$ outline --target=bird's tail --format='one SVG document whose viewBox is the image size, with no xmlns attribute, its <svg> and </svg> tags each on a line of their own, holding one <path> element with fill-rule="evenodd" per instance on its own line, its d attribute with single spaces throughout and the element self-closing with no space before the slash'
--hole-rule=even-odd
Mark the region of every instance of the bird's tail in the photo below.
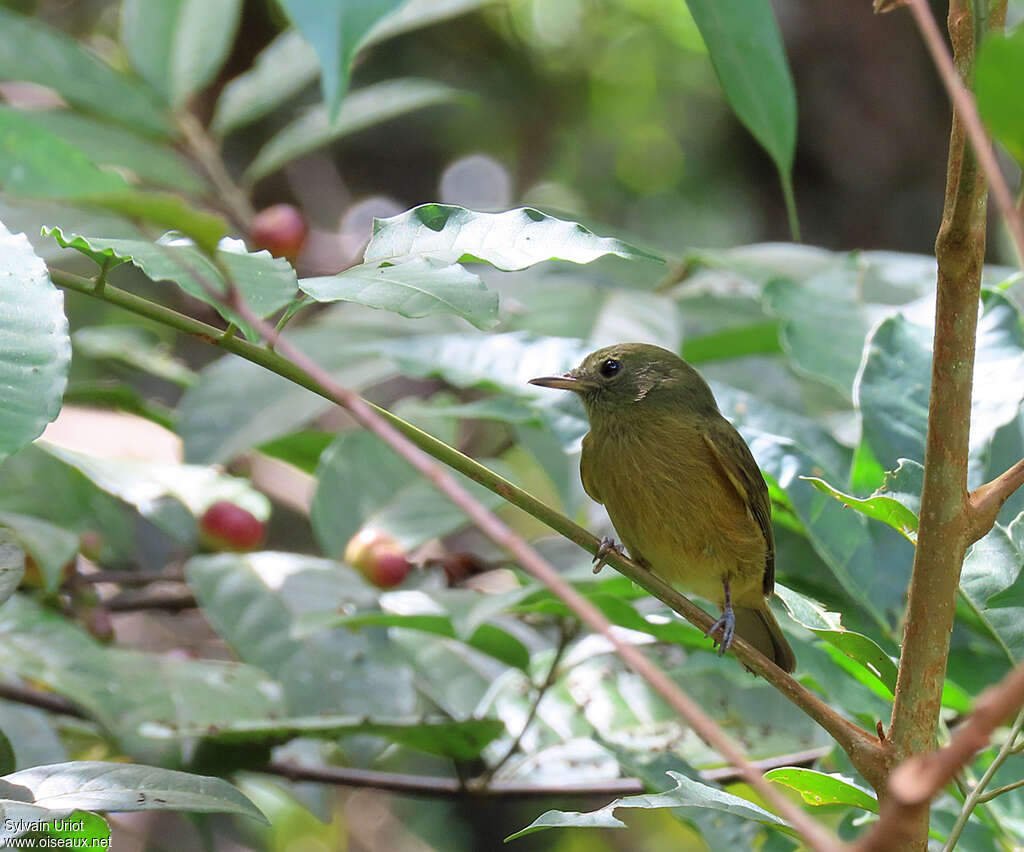
<svg viewBox="0 0 1024 852">
<path fill-rule="evenodd" d="M 794 671 L 796 666 L 796 659 L 793 651 L 785 638 L 766 601 L 763 608 L 752 608 L 734 607 L 736 633 L 785 671 L 790 673 Z"/>
</svg>

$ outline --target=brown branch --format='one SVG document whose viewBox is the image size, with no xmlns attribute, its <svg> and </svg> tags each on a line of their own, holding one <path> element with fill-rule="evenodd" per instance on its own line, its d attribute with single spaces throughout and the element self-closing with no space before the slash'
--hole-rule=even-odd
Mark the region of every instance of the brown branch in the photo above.
<svg viewBox="0 0 1024 852">
<path fill-rule="evenodd" d="M 232 286 L 229 295 L 230 304 L 266 341 L 324 388 L 335 402 L 345 408 L 359 424 L 381 439 L 410 464 L 496 544 L 512 555 L 521 566 L 546 585 L 571 608 L 581 621 L 608 640 L 625 663 L 648 682 L 691 727 L 702 740 L 736 768 L 740 775 L 791 824 L 812 850 L 838 850 L 836 838 L 772 785 L 750 764 L 740 746 L 692 699 L 640 650 L 619 638 L 610 622 L 599 609 L 579 592 L 546 560 L 520 536 L 476 499 L 456 480 L 450 471 L 436 463 L 356 393 L 336 382 L 332 376 L 249 308 L 237 288 Z M 222 270 L 226 280 L 231 281 L 228 271 Z M 775 668 L 774 664 L 765 659 L 765 665 Z"/>
<path fill-rule="evenodd" d="M 991 481 L 980 486 L 970 492 L 968 499 L 969 527 L 968 533 L 969 543 L 975 542 L 992 529 L 999 513 L 1007 499 L 1024 484 L 1024 458 L 1006 471 Z"/>
<path fill-rule="evenodd" d="M 244 233 L 248 233 L 255 215 L 255 211 L 249 198 L 230 175 L 218 150 L 217 145 L 197 118 L 189 112 L 182 112 L 178 118 L 178 125 L 189 149 L 201 166 L 217 191 L 235 223 Z"/>
<path fill-rule="evenodd" d="M 101 584 L 105 583 L 129 586 L 142 586 L 160 582 L 184 582 L 184 575 L 180 570 L 172 571 L 128 571 L 101 570 L 85 573 L 77 573 L 73 580 L 73 584 Z"/>
<path fill-rule="evenodd" d="M 112 612 L 126 612 L 148 610 L 161 610 L 171 612 L 177 612 L 197 608 L 197 602 L 191 591 L 187 589 L 159 591 L 146 590 L 138 591 L 127 591 L 101 602 L 101 606 Z"/>
<path fill-rule="evenodd" d="M 1008 185 L 999 167 L 991 144 L 980 118 L 974 98 L 958 72 L 929 6 L 927 0 L 906 0 L 912 14 L 955 108 L 956 117 L 961 121 L 983 172 L 987 178 L 997 205 L 1015 246 L 1019 266 L 1024 260 L 1024 216 L 1017 208 Z M 973 27 L 973 16 L 969 3 L 954 0 L 950 4 L 950 30 L 952 35 L 955 16 L 969 27 Z M 995 1 L 989 11 L 989 29 L 1001 29 L 1005 24 L 1006 2 Z M 969 65 L 973 65 L 973 53 L 977 46 L 973 44 L 973 34 L 968 37 L 971 43 Z M 958 60 L 968 59 L 961 55 Z"/>
<path fill-rule="evenodd" d="M 0 682 L 0 699 L 31 706 L 51 712 L 85 719 L 89 718 L 88 714 L 77 705 L 60 695 L 8 682 Z"/>
<path fill-rule="evenodd" d="M 886 797 L 882 799 L 880 819 L 854 846 L 852 852 L 900 852 L 917 847 L 920 822 L 927 824 L 929 803 L 978 752 L 988 744 L 993 731 L 1024 706 L 1024 664 L 1020 664 L 996 686 L 989 688 L 976 700 L 974 710 L 964 723 L 956 728 L 948 745 L 936 751 L 915 756 L 901 764 L 891 773 Z M 974 803 L 966 802 L 964 807 L 967 817 Z M 975 799 L 980 800 L 980 789 L 976 789 Z"/>
<path fill-rule="evenodd" d="M 88 279 L 59 270 L 50 269 L 51 279 L 59 286 L 103 300 L 192 336 L 259 365 L 328 400 L 336 402 L 329 389 L 271 349 L 223 334 L 212 326 L 108 285 L 101 294 L 96 292 Z M 740 637 L 735 637 L 730 652 L 747 667 L 763 677 L 832 736 L 850 757 L 858 772 L 876 789 L 882 788 L 888 770 L 885 753 L 875 736 L 839 714 L 819 697 L 772 663 Z M 363 402 L 424 452 L 495 493 L 594 555 L 600 546 L 598 538 L 526 491 L 501 477 L 469 457 L 387 411 Z M 715 619 L 660 578 L 627 558 L 612 553 L 605 562 L 699 628 L 706 630 Z"/>
</svg>

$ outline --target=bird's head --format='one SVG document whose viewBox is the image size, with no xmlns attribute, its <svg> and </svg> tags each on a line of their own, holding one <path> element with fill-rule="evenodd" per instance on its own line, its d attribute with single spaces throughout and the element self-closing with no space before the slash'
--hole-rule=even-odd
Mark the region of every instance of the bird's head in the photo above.
<svg viewBox="0 0 1024 852">
<path fill-rule="evenodd" d="M 592 422 L 596 416 L 623 414 L 630 411 L 652 413 L 661 408 L 686 412 L 718 412 L 712 393 L 703 378 L 688 364 L 673 352 L 654 345 L 639 343 L 622 343 L 602 348 L 589 354 L 578 367 L 561 376 L 540 377 L 530 380 L 530 384 L 573 391 L 579 395 Z"/>
</svg>

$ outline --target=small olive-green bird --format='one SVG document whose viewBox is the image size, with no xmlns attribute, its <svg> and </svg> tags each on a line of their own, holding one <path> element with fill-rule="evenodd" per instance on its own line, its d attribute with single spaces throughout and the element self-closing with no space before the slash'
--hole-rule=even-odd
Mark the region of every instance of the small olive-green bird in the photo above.
<svg viewBox="0 0 1024 852">
<path fill-rule="evenodd" d="M 707 633 L 719 638 L 720 652 L 727 650 L 736 633 L 789 673 L 795 669 L 796 659 L 767 603 L 774 589 L 774 547 L 768 487 L 745 441 L 720 412 L 708 384 L 689 364 L 667 349 L 640 343 L 624 343 L 596 350 L 568 374 L 531 379 L 531 384 L 573 391 L 582 399 L 591 427 L 582 444 L 581 477 L 587 495 L 605 507 L 618 535 L 632 558 L 672 585 L 717 603 L 723 614 Z"/>
</svg>

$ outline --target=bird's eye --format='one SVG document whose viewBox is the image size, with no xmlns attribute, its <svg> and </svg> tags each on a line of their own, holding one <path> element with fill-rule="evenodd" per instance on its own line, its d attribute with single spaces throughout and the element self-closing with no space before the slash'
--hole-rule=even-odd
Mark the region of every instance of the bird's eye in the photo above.
<svg viewBox="0 0 1024 852">
<path fill-rule="evenodd" d="M 622 365 L 620 361 L 613 358 L 608 358 L 600 366 L 599 371 L 601 375 L 607 378 L 614 377 L 621 369 Z"/>
</svg>

